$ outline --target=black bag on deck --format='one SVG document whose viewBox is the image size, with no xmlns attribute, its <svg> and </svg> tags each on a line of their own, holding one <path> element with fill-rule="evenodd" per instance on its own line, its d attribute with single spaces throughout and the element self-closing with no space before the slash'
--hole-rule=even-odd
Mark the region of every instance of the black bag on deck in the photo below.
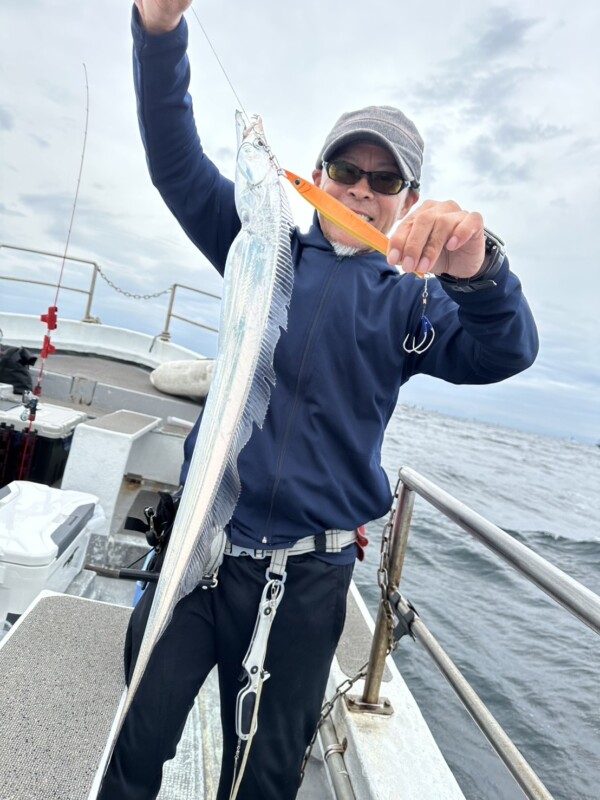
<svg viewBox="0 0 600 800">
<path fill-rule="evenodd" d="M 155 555 L 147 568 L 151 571 L 160 571 L 156 567 L 157 557 L 161 556 L 160 561 L 161 565 L 164 558 L 164 552 L 168 543 L 175 519 L 180 498 L 174 497 L 170 492 L 158 492 L 158 500 L 156 508 L 149 506 L 144 509 L 144 520 L 134 517 L 127 517 L 125 524 L 126 529 L 144 533 L 148 544 L 155 549 Z"/>
<path fill-rule="evenodd" d="M 21 393 L 25 391 L 32 391 L 32 382 L 29 367 L 34 365 L 36 361 L 36 357 L 31 354 L 26 348 L 13 346 L 0 346 L 0 383 L 12 384 L 14 393 Z"/>
</svg>

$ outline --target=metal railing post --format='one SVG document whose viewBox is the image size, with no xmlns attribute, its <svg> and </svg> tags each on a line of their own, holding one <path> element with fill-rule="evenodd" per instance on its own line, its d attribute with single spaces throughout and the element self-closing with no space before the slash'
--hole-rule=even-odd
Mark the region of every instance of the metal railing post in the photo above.
<svg viewBox="0 0 600 800">
<path fill-rule="evenodd" d="M 401 490 L 391 535 L 388 578 L 389 591 L 395 591 L 399 585 L 409 538 L 410 528 L 415 499 L 415 494 L 410 488 L 403 484 Z"/>
<path fill-rule="evenodd" d="M 171 336 L 169 331 L 170 323 L 175 297 L 176 291 L 178 284 L 176 283 L 172 285 L 169 303 L 163 332 L 159 334 L 158 338 L 163 341 L 170 341 Z"/>
<path fill-rule="evenodd" d="M 408 542 L 415 496 L 412 490 L 403 485 L 401 490 L 390 536 L 390 547 L 387 582 L 390 590 L 395 590 L 399 584 Z M 379 605 L 363 692 L 360 703 L 371 706 L 378 706 L 380 702 L 379 695 L 383 676 L 390 637 L 383 597 Z"/>
<path fill-rule="evenodd" d="M 98 266 L 94 261 L 93 265 L 92 276 L 88 293 L 88 298 L 84 315 L 83 322 L 92 323 L 97 321 L 97 319 L 91 317 L 91 310 L 95 289 L 98 270 Z"/>
</svg>

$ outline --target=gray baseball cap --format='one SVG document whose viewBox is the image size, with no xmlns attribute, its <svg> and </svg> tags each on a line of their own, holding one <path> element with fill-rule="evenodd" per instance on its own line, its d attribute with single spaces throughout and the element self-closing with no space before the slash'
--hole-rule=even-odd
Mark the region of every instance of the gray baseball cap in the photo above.
<svg viewBox="0 0 600 800">
<path fill-rule="evenodd" d="M 316 163 L 317 169 L 321 169 L 323 161 L 328 161 L 335 152 L 355 141 L 371 141 L 388 149 L 394 157 L 403 176 L 411 182 L 411 187 L 415 192 L 419 191 L 420 179 L 424 145 L 423 140 L 413 122 L 398 109 L 390 106 L 369 106 L 362 109 L 345 113 L 337 121 L 327 137 Z"/>
</svg>

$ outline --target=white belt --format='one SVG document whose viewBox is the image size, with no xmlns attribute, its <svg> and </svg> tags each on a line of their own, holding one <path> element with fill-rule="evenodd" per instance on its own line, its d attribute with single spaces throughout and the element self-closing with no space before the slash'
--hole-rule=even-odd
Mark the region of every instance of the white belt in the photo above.
<svg viewBox="0 0 600 800">
<path fill-rule="evenodd" d="M 224 554 L 236 557 L 247 556 L 257 559 L 271 558 L 273 565 L 280 561 L 285 564 L 286 557 L 315 552 L 337 553 L 356 541 L 356 532 L 337 529 L 332 529 L 319 536 L 309 536 L 298 540 L 291 546 L 282 548 L 264 549 L 254 549 L 234 544 L 227 538 Z"/>
</svg>

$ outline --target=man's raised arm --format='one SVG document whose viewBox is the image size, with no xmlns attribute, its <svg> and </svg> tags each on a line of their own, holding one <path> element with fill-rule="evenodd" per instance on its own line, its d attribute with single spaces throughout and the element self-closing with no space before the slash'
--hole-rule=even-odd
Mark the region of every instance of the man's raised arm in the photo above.
<svg viewBox="0 0 600 800">
<path fill-rule="evenodd" d="M 173 30 L 178 26 L 183 14 L 191 5 L 192 0 L 135 0 L 135 4 L 138 9 L 143 27 L 148 33 L 156 35 L 169 32 Z"/>
</svg>

